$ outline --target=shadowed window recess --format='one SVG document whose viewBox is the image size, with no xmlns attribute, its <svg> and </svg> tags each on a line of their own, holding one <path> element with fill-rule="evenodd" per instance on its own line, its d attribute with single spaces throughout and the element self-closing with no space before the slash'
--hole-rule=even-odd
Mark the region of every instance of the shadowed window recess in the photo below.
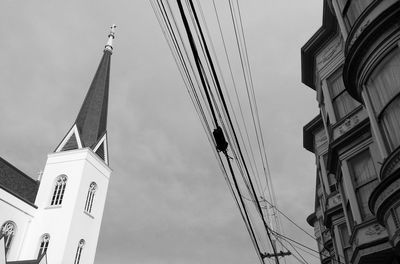
<svg viewBox="0 0 400 264">
<path fill-rule="evenodd" d="M 94 182 L 92 182 L 89 187 L 89 188 L 86 200 L 85 207 L 85 212 L 90 213 L 91 213 L 94 197 L 98 187 L 97 188 L 97 184 Z"/>
<path fill-rule="evenodd" d="M 42 255 L 47 253 L 47 251 L 50 239 L 50 235 L 46 233 L 42 235 L 40 241 L 38 254 L 38 258 L 40 258 Z"/>
<path fill-rule="evenodd" d="M 11 221 L 7 221 L 2 225 L 1 230 L 1 237 L 4 237 L 4 242 L 5 250 L 6 254 L 7 254 L 11 246 L 14 235 L 15 237 L 16 229 L 16 224 L 13 222 Z"/>
<path fill-rule="evenodd" d="M 51 205 L 61 205 L 64 196 L 67 180 L 67 176 L 65 175 L 61 175 L 56 178 L 56 180 L 55 185 L 51 201 Z"/>
<path fill-rule="evenodd" d="M 75 256 L 75 259 L 74 264 L 79 264 L 80 262 L 80 260 L 83 248 L 85 244 L 85 240 L 83 239 L 82 238 L 79 242 Z"/>
</svg>

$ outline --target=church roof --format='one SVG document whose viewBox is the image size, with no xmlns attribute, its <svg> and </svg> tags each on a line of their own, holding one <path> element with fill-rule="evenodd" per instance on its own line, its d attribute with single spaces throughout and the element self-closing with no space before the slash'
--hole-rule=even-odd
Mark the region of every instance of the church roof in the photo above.
<svg viewBox="0 0 400 264">
<path fill-rule="evenodd" d="M 94 148 L 96 144 L 104 134 L 106 132 L 107 118 L 108 102 L 109 86 L 110 68 L 111 50 L 105 49 L 99 65 L 88 92 L 80 110 L 75 123 L 77 126 L 82 143 L 84 147 Z"/>
<path fill-rule="evenodd" d="M 39 185 L 39 182 L 33 179 L 24 173 L 2 158 L 0 156 L 0 187 L 8 192 L 21 199 L 33 206 L 35 201 Z"/>
<path fill-rule="evenodd" d="M 115 25 L 113 25 L 108 36 L 108 41 L 106 45 L 100 62 L 94 77 L 75 121 L 72 127 L 54 152 L 64 151 L 88 147 L 96 152 L 99 148 L 98 142 L 103 142 L 106 135 L 108 104 L 109 89 L 110 69 L 110 62 L 113 49 L 113 40 L 115 36 Z M 108 158 L 105 158 L 106 154 L 102 159 L 108 164 Z"/>
<path fill-rule="evenodd" d="M 7 264 L 39 264 L 40 262 L 40 260 L 25 260 L 21 261 L 8 261 Z"/>
</svg>

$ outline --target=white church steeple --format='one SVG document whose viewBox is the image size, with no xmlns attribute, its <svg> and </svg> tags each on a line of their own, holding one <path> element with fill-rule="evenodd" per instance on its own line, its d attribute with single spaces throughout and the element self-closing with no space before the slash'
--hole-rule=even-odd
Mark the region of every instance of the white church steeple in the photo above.
<svg viewBox="0 0 400 264">
<path fill-rule="evenodd" d="M 32 218 L 29 223 L 24 226 L 24 239 L 20 240 L 20 244 L 12 257 L 17 260 L 34 259 L 46 259 L 48 264 L 93 264 L 94 260 L 111 171 L 108 165 L 107 134 L 107 120 L 110 68 L 110 61 L 113 49 L 112 44 L 115 33 L 115 25 L 113 25 L 109 34 L 107 44 L 104 49 L 102 57 L 94 77 L 75 121 L 72 127 L 53 153 L 49 153 L 35 201 L 36 210 L 32 213 Z"/>
</svg>

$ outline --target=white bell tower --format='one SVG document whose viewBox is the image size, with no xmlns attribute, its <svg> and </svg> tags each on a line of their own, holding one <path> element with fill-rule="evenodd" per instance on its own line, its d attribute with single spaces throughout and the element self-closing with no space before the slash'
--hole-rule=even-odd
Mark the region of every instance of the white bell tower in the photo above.
<svg viewBox="0 0 400 264">
<path fill-rule="evenodd" d="M 35 203 L 38 212 L 29 224 L 29 228 L 19 252 L 19 259 L 35 259 L 40 255 L 46 256 L 47 263 L 54 264 L 93 264 L 94 260 L 103 213 L 111 171 L 108 164 L 107 130 L 106 132 L 110 70 L 110 61 L 113 49 L 112 42 L 115 32 L 115 24 L 111 28 L 102 58 L 75 122 L 69 131 L 53 153 L 49 154 L 43 173 Z"/>
</svg>

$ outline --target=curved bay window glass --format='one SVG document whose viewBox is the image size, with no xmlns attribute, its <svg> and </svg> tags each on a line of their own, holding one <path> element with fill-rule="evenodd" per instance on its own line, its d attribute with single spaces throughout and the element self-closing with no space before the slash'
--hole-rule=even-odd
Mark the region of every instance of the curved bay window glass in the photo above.
<svg viewBox="0 0 400 264">
<path fill-rule="evenodd" d="M 378 183 L 376 171 L 368 148 L 349 160 L 349 164 L 352 178 L 357 199 L 362 219 L 365 219 L 373 215 L 372 214 L 368 206 L 368 201 L 371 193 Z"/>
<path fill-rule="evenodd" d="M 67 176 L 63 175 L 61 175 L 56 178 L 56 180 L 55 185 L 51 201 L 51 205 L 61 205 L 63 199 L 67 181 Z"/>
<path fill-rule="evenodd" d="M 84 209 L 87 213 L 91 213 L 94 197 L 97 190 L 97 184 L 94 182 L 92 182 L 89 187 L 89 188 L 85 205 L 85 209 Z"/>
<path fill-rule="evenodd" d="M 47 234 L 43 234 L 40 240 L 40 242 L 38 254 L 38 258 L 44 254 L 46 254 L 48 247 L 50 239 L 50 235 L 46 233 Z"/>
<path fill-rule="evenodd" d="M 342 76 L 342 69 L 339 69 L 333 74 L 328 78 L 328 88 L 331 96 L 332 104 L 335 114 L 337 121 L 338 121 L 344 117 L 352 111 L 361 104 L 352 98 L 346 90 L 344 84 Z"/>
<path fill-rule="evenodd" d="M 1 228 L 1 234 L 4 238 L 4 243 L 6 255 L 9 250 L 11 246 L 12 241 L 16 231 L 16 227 L 15 223 L 11 221 L 8 221 L 4 223 Z"/>
<path fill-rule="evenodd" d="M 344 2 L 346 2 L 344 8 L 344 17 L 347 24 L 347 27 L 350 29 L 353 25 L 357 19 L 362 13 L 374 0 L 349 0 L 345 1 L 341 0 L 339 2 L 339 6 L 343 6 Z"/>
<path fill-rule="evenodd" d="M 75 256 L 74 264 L 78 264 L 80 263 L 81 253 L 82 255 L 82 250 L 85 244 L 85 240 L 83 239 L 82 238 L 79 242 Z"/>
<path fill-rule="evenodd" d="M 392 151 L 400 145 L 400 49 L 396 48 L 385 57 L 373 71 L 367 83 L 369 96 L 380 126 L 386 140 L 387 145 L 391 151 Z"/>
</svg>

